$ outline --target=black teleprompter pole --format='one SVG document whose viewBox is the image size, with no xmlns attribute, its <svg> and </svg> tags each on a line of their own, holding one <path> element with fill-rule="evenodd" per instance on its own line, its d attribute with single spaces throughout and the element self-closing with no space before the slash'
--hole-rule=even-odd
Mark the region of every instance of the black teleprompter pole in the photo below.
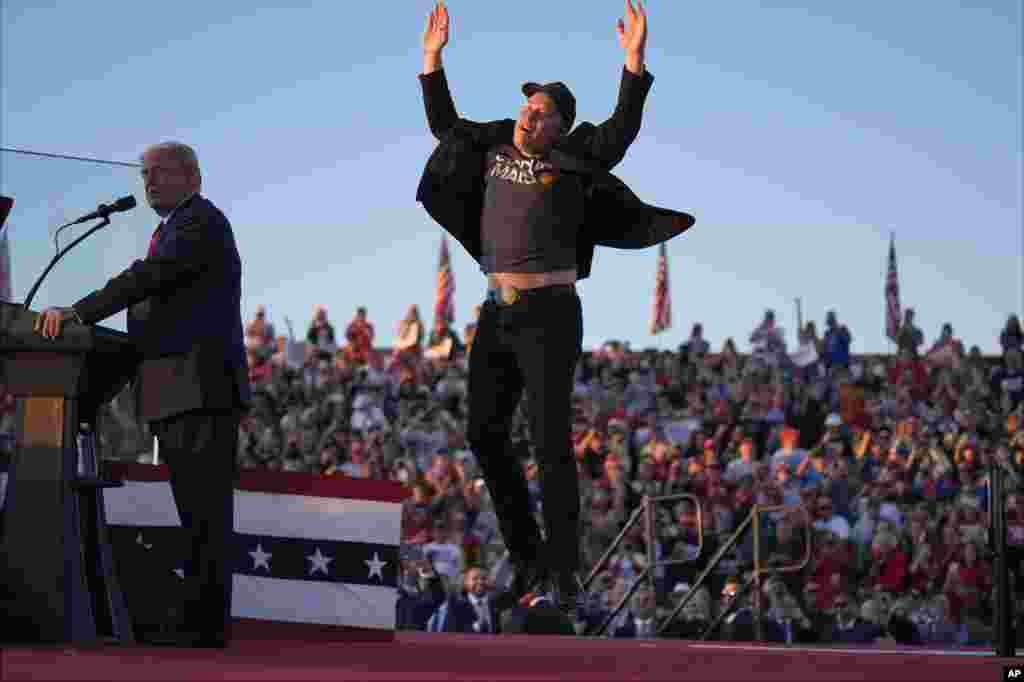
<svg viewBox="0 0 1024 682">
<path fill-rule="evenodd" d="M 1000 462 L 994 460 L 990 465 L 990 499 L 992 542 L 995 558 L 995 576 L 996 580 L 995 613 L 996 654 L 1001 657 L 1015 657 L 1015 645 L 1011 621 L 1014 611 L 1011 599 L 1009 583 L 1009 563 L 1007 553 L 1007 545 L 1004 480 L 1005 473 Z"/>
</svg>

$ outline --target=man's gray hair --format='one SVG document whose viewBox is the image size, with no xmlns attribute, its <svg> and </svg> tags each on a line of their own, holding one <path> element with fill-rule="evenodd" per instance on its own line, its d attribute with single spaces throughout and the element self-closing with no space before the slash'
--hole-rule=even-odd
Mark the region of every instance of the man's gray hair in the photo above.
<svg viewBox="0 0 1024 682">
<path fill-rule="evenodd" d="M 160 151 L 165 152 L 171 155 L 182 164 L 187 171 L 201 181 L 201 174 L 197 155 L 194 149 L 190 146 L 181 142 L 169 141 L 152 145 L 146 148 L 140 158 L 140 162 L 145 154 L 152 151 Z"/>
</svg>

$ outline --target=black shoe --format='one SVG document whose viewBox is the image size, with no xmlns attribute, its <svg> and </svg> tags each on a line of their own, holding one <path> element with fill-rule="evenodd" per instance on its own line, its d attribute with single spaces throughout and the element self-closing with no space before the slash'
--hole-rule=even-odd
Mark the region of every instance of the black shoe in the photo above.
<svg viewBox="0 0 1024 682">
<path fill-rule="evenodd" d="M 554 573 L 552 578 L 553 588 L 552 594 L 556 607 L 572 625 L 577 634 L 581 633 L 585 625 L 584 617 L 585 595 L 580 579 L 575 572 L 558 571 Z"/>
<path fill-rule="evenodd" d="M 140 644 L 151 646 L 162 646 L 196 648 L 213 648 L 222 649 L 226 648 L 226 638 L 221 635 L 211 635 L 188 631 L 172 631 L 170 632 L 157 632 L 141 634 L 138 639 Z"/>
</svg>

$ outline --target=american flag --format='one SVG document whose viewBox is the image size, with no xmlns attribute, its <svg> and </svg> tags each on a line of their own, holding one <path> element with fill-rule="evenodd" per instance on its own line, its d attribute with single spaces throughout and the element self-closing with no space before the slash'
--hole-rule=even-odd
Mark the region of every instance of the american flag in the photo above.
<svg viewBox="0 0 1024 682">
<path fill-rule="evenodd" d="M 888 338 L 895 342 L 898 334 L 901 316 L 899 296 L 899 288 L 896 255 L 893 234 L 890 244 L 888 267 L 885 289 L 886 307 L 886 334 Z"/>
<path fill-rule="evenodd" d="M 392 636 L 395 626 L 403 488 L 390 482 L 318 476 L 297 472 L 243 470 L 235 491 L 232 616 L 236 622 L 263 628 L 289 626 L 329 628 L 339 632 L 359 631 L 381 637 Z M 165 466 L 110 462 L 107 472 L 126 485 L 104 491 L 105 515 L 130 614 L 136 623 L 159 625 L 163 595 L 155 594 L 156 586 L 182 578 L 186 544 Z"/>
<path fill-rule="evenodd" d="M 439 267 L 437 275 L 434 312 L 435 320 L 443 317 L 450 326 L 454 321 L 454 301 L 455 285 L 453 273 L 451 272 L 449 252 L 446 239 L 442 238 Z"/>
<path fill-rule="evenodd" d="M 658 264 L 657 271 L 654 303 L 652 313 L 652 319 L 650 329 L 650 334 L 657 334 L 671 327 L 671 302 L 668 278 L 668 264 L 666 243 L 662 243 L 659 248 Z"/>
</svg>

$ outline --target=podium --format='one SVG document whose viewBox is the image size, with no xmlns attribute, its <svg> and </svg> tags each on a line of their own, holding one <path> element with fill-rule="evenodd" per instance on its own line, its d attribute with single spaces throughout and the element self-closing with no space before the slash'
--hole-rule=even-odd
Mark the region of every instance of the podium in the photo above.
<svg viewBox="0 0 1024 682">
<path fill-rule="evenodd" d="M 0 624 L 0 642 L 15 642 L 91 644 L 104 639 L 128 643 L 133 641 L 132 626 L 118 582 L 107 532 L 103 499 L 104 488 L 122 485 L 103 478 L 99 446 L 99 408 L 119 393 L 133 375 L 139 355 L 125 333 L 92 325 L 66 324 L 59 339 L 46 340 L 32 330 L 37 314 L 16 304 L 0 303 L 0 377 L 16 400 L 16 439 L 11 461 L 0 543 Z"/>
</svg>

